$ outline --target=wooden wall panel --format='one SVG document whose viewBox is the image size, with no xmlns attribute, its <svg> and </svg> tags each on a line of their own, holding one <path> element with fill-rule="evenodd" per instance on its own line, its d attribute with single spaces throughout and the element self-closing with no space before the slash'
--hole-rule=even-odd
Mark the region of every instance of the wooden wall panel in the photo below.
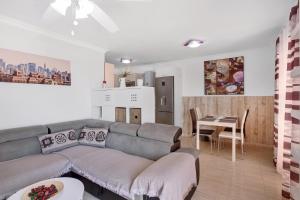
<svg viewBox="0 0 300 200">
<path fill-rule="evenodd" d="M 271 96 L 200 96 L 198 97 L 183 97 L 183 130 L 185 135 L 191 135 L 191 131 L 192 127 L 189 109 L 199 107 L 201 111 L 201 114 L 203 117 L 207 115 L 228 116 L 239 116 L 239 123 L 243 115 L 245 109 L 249 108 L 250 110 L 246 125 L 246 143 L 254 144 L 273 145 L 273 127 L 274 113 L 273 108 L 274 98 Z"/>
</svg>

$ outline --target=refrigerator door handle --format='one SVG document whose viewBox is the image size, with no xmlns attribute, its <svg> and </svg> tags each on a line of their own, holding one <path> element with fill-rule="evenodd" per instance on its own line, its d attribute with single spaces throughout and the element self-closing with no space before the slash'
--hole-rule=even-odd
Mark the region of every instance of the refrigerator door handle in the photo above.
<svg viewBox="0 0 300 200">
<path fill-rule="evenodd" d="M 166 106 L 167 102 L 167 100 L 166 96 L 162 96 L 160 100 L 161 102 L 161 106 Z"/>
</svg>

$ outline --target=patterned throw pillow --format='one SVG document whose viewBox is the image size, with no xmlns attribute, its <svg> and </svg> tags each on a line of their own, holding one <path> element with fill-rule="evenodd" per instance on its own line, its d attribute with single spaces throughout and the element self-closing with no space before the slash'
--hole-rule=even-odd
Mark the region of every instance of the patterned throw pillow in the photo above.
<svg viewBox="0 0 300 200">
<path fill-rule="evenodd" d="M 77 141 L 75 130 L 68 130 L 66 131 L 58 132 L 56 133 L 39 136 L 39 139 L 42 150 L 43 153 L 45 154 L 60 150 L 73 146 L 77 145 L 78 143 L 78 139 Z"/>
<path fill-rule="evenodd" d="M 108 130 L 107 129 L 99 128 L 91 128 L 85 127 L 85 129 L 84 127 L 79 135 L 79 139 L 78 140 L 80 144 L 89 145 L 91 146 L 102 147 L 104 148 L 105 146 L 105 142 L 107 135 Z"/>
</svg>

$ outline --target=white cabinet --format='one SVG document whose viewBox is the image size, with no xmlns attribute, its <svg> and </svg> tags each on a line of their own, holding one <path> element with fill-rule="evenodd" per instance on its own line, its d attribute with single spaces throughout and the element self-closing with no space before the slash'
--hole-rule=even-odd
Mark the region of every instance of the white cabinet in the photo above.
<svg viewBox="0 0 300 200">
<path fill-rule="evenodd" d="M 115 107 L 113 106 L 103 106 L 102 109 L 102 119 L 104 120 L 111 121 L 115 121 L 115 113 L 114 115 L 115 111 Z"/>
<path fill-rule="evenodd" d="M 92 105 L 95 106 L 105 106 L 114 105 L 114 96 L 113 92 L 109 91 L 103 91 L 101 92 L 97 91 L 93 91 L 92 96 Z"/>
<path fill-rule="evenodd" d="M 129 106 L 136 107 L 140 106 L 144 103 L 142 95 L 143 95 L 142 92 L 143 91 L 137 90 L 129 92 L 128 96 L 129 102 Z"/>
<path fill-rule="evenodd" d="M 126 108 L 126 120 L 129 124 L 130 118 L 130 108 L 141 108 L 141 118 L 142 123 L 149 122 L 155 122 L 155 93 L 153 87 L 130 87 L 126 88 L 121 88 L 101 89 L 97 89 L 93 91 L 92 100 L 92 104 L 93 108 L 92 109 L 93 117 L 99 119 L 111 121 L 115 121 L 115 107 L 122 107 Z"/>
<path fill-rule="evenodd" d="M 124 89 L 125 90 L 118 90 L 116 89 L 112 92 L 114 92 L 115 98 L 116 99 L 114 103 L 115 106 L 118 107 L 127 107 L 129 103 L 128 92 L 128 91 Z"/>
</svg>

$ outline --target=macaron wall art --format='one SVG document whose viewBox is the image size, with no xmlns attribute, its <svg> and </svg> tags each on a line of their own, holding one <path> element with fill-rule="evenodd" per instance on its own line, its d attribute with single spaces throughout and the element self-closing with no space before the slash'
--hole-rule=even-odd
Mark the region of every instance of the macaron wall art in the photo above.
<svg viewBox="0 0 300 200">
<path fill-rule="evenodd" d="M 205 95 L 244 95 L 244 56 L 239 56 L 241 57 L 237 57 L 222 59 L 206 61 L 204 63 L 205 87 Z"/>
</svg>

